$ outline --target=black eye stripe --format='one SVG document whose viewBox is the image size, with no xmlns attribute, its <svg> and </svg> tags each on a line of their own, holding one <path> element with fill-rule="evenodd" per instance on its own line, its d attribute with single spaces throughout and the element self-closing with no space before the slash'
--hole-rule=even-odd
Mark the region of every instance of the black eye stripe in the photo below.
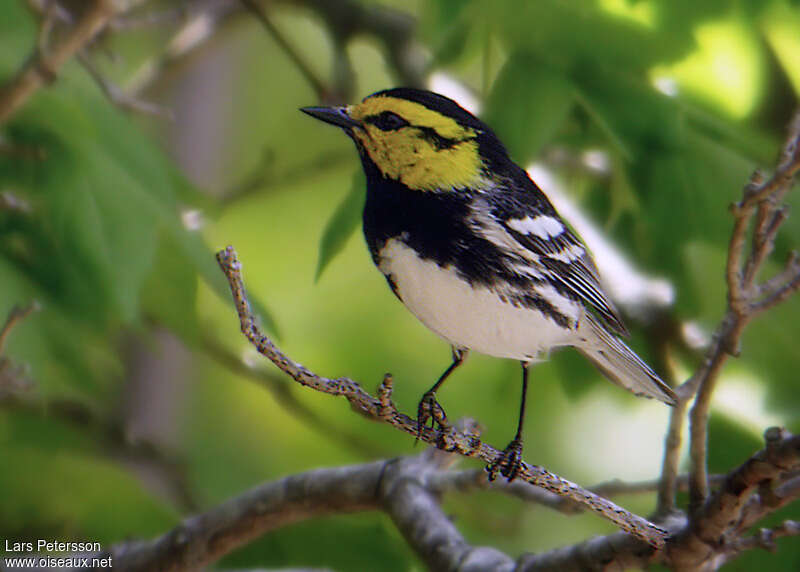
<svg viewBox="0 0 800 572">
<path fill-rule="evenodd" d="M 470 138 L 462 139 L 449 138 L 441 135 L 434 128 L 426 126 L 415 126 L 410 124 L 406 119 L 395 113 L 387 110 L 375 115 L 367 117 L 364 121 L 374 125 L 383 131 L 393 131 L 410 126 L 419 131 L 422 137 L 434 145 L 438 150 L 449 149 Z"/>
<path fill-rule="evenodd" d="M 463 141 L 457 139 L 449 138 L 440 135 L 434 128 L 428 127 L 416 127 L 421 133 L 424 138 L 434 144 L 438 150 L 453 148 L 452 147 Z"/>
<path fill-rule="evenodd" d="M 374 125 L 384 131 L 390 131 L 399 129 L 411 125 L 408 121 L 399 115 L 390 111 L 382 111 L 380 114 L 368 117 L 366 121 Z"/>
</svg>

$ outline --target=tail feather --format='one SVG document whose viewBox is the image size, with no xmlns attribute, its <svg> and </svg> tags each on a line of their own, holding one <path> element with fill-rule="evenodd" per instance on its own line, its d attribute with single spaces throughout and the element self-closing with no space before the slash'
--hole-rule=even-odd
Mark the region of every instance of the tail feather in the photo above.
<svg viewBox="0 0 800 572">
<path fill-rule="evenodd" d="M 621 340 L 609 332 L 588 313 L 581 322 L 579 329 L 583 344 L 576 346 L 579 351 L 591 361 L 609 380 L 639 396 L 657 399 L 670 405 L 675 405 L 677 398 L 672 389 Z"/>
</svg>

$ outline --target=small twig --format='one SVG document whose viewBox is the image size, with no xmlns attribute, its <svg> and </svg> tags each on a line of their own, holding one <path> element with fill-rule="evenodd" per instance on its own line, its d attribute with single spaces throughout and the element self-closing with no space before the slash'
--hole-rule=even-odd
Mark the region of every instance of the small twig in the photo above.
<svg viewBox="0 0 800 572">
<path fill-rule="evenodd" d="M 777 479 L 773 479 L 771 494 L 768 499 L 763 498 L 760 494 L 752 496 L 742 508 L 740 517 L 736 530 L 741 533 L 748 530 L 766 516 L 800 499 L 800 474 L 794 471 Z"/>
<path fill-rule="evenodd" d="M 500 458 L 501 451 L 483 442 L 472 433 L 453 430 L 442 433 L 427 427 L 420 428 L 414 419 L 398 411 L 391 399 L 391 376 L 386 376 L 378 391 L 378 398 L 373 397 L 354 381 L 348 378 L 331 379 L 319 376 L 282 353 L 269 338 L 260 331 L 249 305 L 241 275 L 241 265 L 233 248 L 229 247 L 217 253 L 217 260 L 228 280 L 240 320 L 241 330 L 258 351 L 300 384 L 327 394 L 344 396 L 353 408 L 374 419 L 384 421 L 403 431 L 437 447 L 442 450 L 480 459 L 489 465 Z M 663 546 L 667 536 L 666 531 L 599 496 L 538 466 L 523 463 L 518 478 L 562 496 L 568 497 L 579 503 L 587 505 L 622 529 L 634 535 L 657 548 Z"/>
<path fill-rule="evenodd" d="M 19 394 L 31 391 L 35 386 L 34 382 L 29 378 L 27 365 L 17 365 L 4 355 L 5 347 L 8 337 L 13 329 L 30 314 L 39 309 L 38 303 L 34 301 L 24 307 L 14 306 L 9 312 L 5 322 L 0 331 L 0 403 L 4 404 Z"/>
<path fill-rule="evenodd" d="M 793 268 L 787 268 L 786 272 L 779 277 L 787 280 L 782 284 L 778 283 L 773 287 L 764 288 L 765 294 L 763 299 L 752 304 L 750 310 L 753 317 L 754 317 L 768 310 L 784 301 L 800 289 L 800 270 L 795 263 Z"/>
<path fill-rule="evenodd" d="M 751 289 L 756 278 L 756 274 L 773 249 L 776 235 L 781 226 L 788 216 L 789 209 L 785 206 L 773 212 L 769 205 L 765 202 L 760 204 L 757 211 L 752 240 L 752 253 L 746 262 L 743 279 L 743 288 L 747 291 Z"/>
<path fill-rule="evenodd" d="M 315 159 L 311 161 L 305 161 L 298 165 L 290 167 L 279 173 L 272 172 L 271 167 L 274 161 L 274 154 L 268 148 L 262 155 L 262 159 L 255 169 L 223 194 L 221 200 L 226 204 L 230 204 L 250 195 L 257 191 L 261 191 L 290 182 L 294 184 L 319 174 L 333 167 L 340 166 L 353 156 L 349 149 L 338 149 L 321 154 Z"/>
<path fill-rule="evenodd" d="M 681 392 L 676 392 L 678 399 L 675 405 L 671 408 L 669 421 L 664 443 L 664 452 L 662 461 L 661 476 L 658 488 L 656 515 L 667 515 L 676 509 L 675 498 L 677 490 L 683 427 L 683 422 L 688 406 L 688 400 L 684 398 Z"/>
<path fill-rule="evenodd" d="M 781 504 L 760 505 L 758 519 L 781 507 L 790 495 L 799 496 L 800 438 L 775 431 L 766 448 L 726 475 L 718 477 L 721 486 L 708 503 L 700 519 L 690 523 L 682 516 L 670 516 L 662 524 L 674 533 L 666 549 L 657 551 L 633 536 L 620 532 L 534 555 L 524 554 L 515 563 L 496 549 L 470 546 L 442 511 L 436 497 L 452 485 L 472 481 L 466 487 L 476 486 L 476 471 L 460 471 L 450 474 L 448 468 L 456 457 L 430 448 L 418 456 L 345 467 L 314 470 L 262 484 L 180 524 L 168 533 L 149 541 L 125 541 L 109 549 L 116 570 L 128 571 L 200 569 L 267 532 L 308 518 L 370 510 L 382 510 L 388 513 L 424 561 L 431 569 L 543 571 L 643 568 L 656 561 L 672 568 L 690 570 L 711 569 L 708 563 L 719 562 L 739 539 L 744 516 L 738 516 L 748 497 L 764 479 L 780 479 L 782 475 L 796 475 L 781 482 L 774 491 L 782 497 Z M 385 383 L 378 395 L 379 413 L 394 420 L 399 414 L 393 406 Z M 628 484 L 610 483 L 598 486 L 603 490 L 654 488 L 655 482 Z M 306 370 L 281 354 L 287 368 Z M 494 484 L 491 489 L 505 492 L 506 485 Z M 759 547 L 746 541 L 741 550 Z M 514 482 L 507 487 L 525 486 Z"/>
<path fill-rule="evenodd" d="M 186 16 L 185 21 L 171 37 L 166 47 L 158 56 L 149 59 L 133 73 L 131 77 L 126 83 L 126 92 L 133 94 L 140 94 L 149 90 L 155 82 L 166 79 L 169 71 L 180 68 L 178 64 L 205 45 L 212 39 L 218 36 L 215 32 L 234 15 L 243 11 L 239 4 L 230 0 L 194 0 Z"/>
<path fill-rule="evenodd" d="M 736 528 L 742 517 L 742 513 L 749 495 L 754 490 L 765 480 L 773 479 L 785 472 L 800 466 L 800 436 L 783 435 L 778 440 L 768 443 L 767 447 L 754 455 L 742 465 L 729 473 L 720 487 L 693 515 L 690 525 L 676 540 L 677 545 L 683 542 L 690 544 L 696 540 L 706 547 L 707 557 L 713 554 L 715 547 L 724 545 L 723 539 L 731 527 Z M 774 505 L 765 510 L 765 513 L 777 509 L 779 505 Z"/>
<path fill-rule="evenodd" d="M 23 307 L 14 306 L 10 311 L 3 326 L 0 329 L 0 355 L 3 354 L 8 336 L 14 327 L 31 314 L 31 313 L 40 309 L 38 302 L 34 301 Z"/>
<path fill-rule="evenodd" d="M 4 123 L 42 86 L 50 82 L 64 63 L 85 46 L 103 29 L 115 13 L 113 0 L 95 0 L 92 5 L 57 46 L 49 46 L 45 52 L 36 51 L 9 82 L 0 89 L 0 126 Z"/>
<path fill-rule="evenodd" d="M 521 558 L 516 570 L 615 570 L 644 568 L 656 561 L 673 570 L 714 570 L 721 564 L 727 550 L 736 543 L 738 538 L 759 520 L 800 497 L 800 438 L 783 432 L 743 463 L 726 474 L 714 477 L 714 481 L 719 483 L 719 488 L 708 500 L 691 521 L 676 513 L 659 522 L 673 533 L 665 549 L 654 553 L 650 548 L 634 542 L 632 537 L 617 533 L 593 538 L 584 542 Z M 789 474 L 796 475 L 781 482 L 774 491 L 781 499 L 779 504 L 764 505 L 754 493 L 764 479 L 777 479 Z"/>
<path fill-rule="evenodd" d="M 301 74 L 311 86 L 317 95 L 318 99 L 322 101 L 328 101 L 335 97 L 330 88 L 317 75 L 310 66 L 284 35 L 274 24 L 267 13 L 257 1 L 253 0 L 240 0 L 241 4 L 255 16 L 282 50 L 297 68 Z"/>
<path fill-rule="evenodd" d="M 40 54 L 46 54 L 49 48 L 49 40 L 56 22 L 58 12 L 63 10 L 55 1 L 47 4 L 42 13 L 41 18 L 38 24 L 37 39 L 37 49 Z M 69 17 L 62 15 L 61 18 Z"/>
<path fill-rule="evenodd" d="M 427 74 L 425 50 L 414 40 L 416 21 L 408 13 L 378 4 L 353 0 L 292 0 L 291 5 L 303 5 L 313 10 L 322 18 L 331 34 L 334 47 L 333 61 L 335 85 L 329 86 L 317 78 L 306 63 L 285 39 L 281 38 L 275 26 L 266 24 L 261 16 L 267 14 L 256 0 L 240 0 L 242 4 L 258 15 L 269 31 L 313 87 L 322 101 L 338 102 L 350 96 L 354 89 L 352 67 L 345 49 L 348 42 L 359 34 L 370 35 L 383 45 L 390 65 L 397 75 L 399 84 L 414 87 L 424 87 Z"/>
<path fill-rule="evenodd" d="M 170 120 L 174 120 L 174 114 L 171 109 L 155 103 L 142 100 L 132 95 L 126 93 L 120 88 L 105 78 L 96 67 L 89 56 L 83 52 L 79 52 L 77 57 L 82 66 L 87 72 L 100 89 L 106 96 L 112 104 L 126 111 L 142 114 L 155 116 Z"/>
<path fill-rule="evenodd" d="M 790 254 L 782 272 L 778 274 L 756 287 L 755 296 L 764 299 L 770 298 L 772 296 L 786 284 L 793 280 L 800 271 L 800 257 L 797 252 L 793 251 Z"/>
<path fill-rule="evenodd" d="M 151 9 L 141 14 L 126 14 L 113 18 L 109 23 L 109 29 L 117 31 L 120 30 L 133 30 L 152 27 L 173 25 L 176 23 L 187 19 L 192 9 L 192 1 L 188 0 L 184 0 L 177 6 L 173 6 L 165 8 L 159 10 Z"/>
<path fill-rule="evenodd" d="M 566 514 L 577 514 L 583 512 L 586 507 L 569 498 L 552 493 L 537 487 L 532 487 L 525 483 L 500 479 L 493 481 L 488 480 L 486 471 L 479 469 L 440 472 L 429 479 L 429 485 L 432 490 L 439 493 L 452 491 L 467 492 L 476 489 L 484 489 L 504 493 L 529 503 L 541 505 Z M 602 497 L 609 498 L 620 495 L 651 493 L 658 490 L 661 482 L 659 479 L 634 482 L 613 480 L 590 487 L 589 490 Z M 684 474 L 675 478 L 676 489 L 684 491 L 688 489 L 688 475 Z M 715 486 L 724 480 L 725 475 L 711 475 L 710 480 Z"/>
<path fill-rule="evenodd" d="M 541 505 L 568 514 L 576 514 L 582 511 L 582 507 L 569 499 L 552 493 L 542 488 L 532 487 L 527 483 L 515 481 L 510 483 L 503 479 L 489 481 L 485 469 L 471 469 L 469 470 L 440 472 L 430 477 L 428 481 L 430 489 L 438 494 L 454 491 L 469 492 L 478 489 L 485 489 L 503 493 L 529 503 Z"/>
<path fill-rule="evenodd" d="M 765 180 L 761 172 L 756 172 L 744 189 L 741 200 L 731 207 L 734 223 L 729 244 L 726 271 L 728 294 L 728 310 L 713 336 L 713 341 L 699 370 L 677 391 L 679 398 L 688 400 L 696 392 L 697 396 L 690 414 L 690 509 L 693 513 L 701 508 L 709 493 L 707 473 L 707 441 L 708 419 L 711 400 L 721 370 L 729 355 L 738 355 L 740 339 L 745 326 L 757 315 L 783 301 L 800 288 L 800 272 L 792 258 L 784 273 L 767 283 L 767 289 L 753 283 L 768 255 L 772 251 L 776 235 L 788 212 L 781 202 L 793 185 L 795 175 L 800 169 L 800 112 L 792 122 L 779 163 L 772 177 Z M 743 255 L 748 229 L 755 220 L 749 256 L 743 261 Z"/>
<path fill-rule="evenodd" d="M 735 545 L 734 549 L 737 553 L 755 548 L 760 548 L 772 552 L 776 552 L 777 547 L 774 541 L 780 538 L 792 536 L 800 536 L 800 521 L 790 520 L 786 520 L 780 525 L 773 528 L 763 528 L 759 530 L 757 534 L 739 540 Z"/>
<path fill-rule="evenodd" d="M 9 211 L 23 214 L 27 214 L 31 212 L 31 205 L 24 199 L 18 197 L 14 194 L 8 191 L 0 192 L 0 211 Z"/>
</svg>

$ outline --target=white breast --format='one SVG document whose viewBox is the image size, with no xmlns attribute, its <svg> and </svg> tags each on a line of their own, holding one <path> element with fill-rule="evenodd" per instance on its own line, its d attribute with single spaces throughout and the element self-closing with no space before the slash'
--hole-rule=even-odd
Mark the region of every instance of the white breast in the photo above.
<svg viewBox="0 0 800 572">
<path fill-rule="evenodd" d="M 397 239 L 390 239 L 381 251 L 380 270 L 391 277 L 403 302 L 414 315 L 430 329 L 453 345 L 493 356 L 527 361 L 533 360 L 557 346 L 570 345 L 577 338 L 576 330 L 564 328 L 537 310 L 514 305 L 502 299 L 499 293 L 485 287 L 474 287 L 459 277 L 453 268 L 441 267 L 432 261 L 420 259 L 412 249 Z M 563 314 L 576 323 L 582 315 L 583 310 L 580 305 L 560 295 L 552 287 L 537 292 Z"/>
</svg>

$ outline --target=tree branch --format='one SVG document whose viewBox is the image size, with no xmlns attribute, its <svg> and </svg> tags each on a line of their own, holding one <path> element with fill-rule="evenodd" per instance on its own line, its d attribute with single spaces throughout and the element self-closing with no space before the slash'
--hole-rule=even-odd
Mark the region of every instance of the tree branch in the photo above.
<svg viewBox="0 0 800 572">
<path fill-rule="evenodd" d="M 284 354 L 258 328 L 247 299 L 241 275 L 241 265 L 233 248 L 229 247 L 217 253 L 218 263 L 228 279 L 240 321 L 241 330 L 258 351 L 300 384 L 327 394 L 344 396 L 356 410 L 371 418 L 385 422 L 411 435 L 420 435 L 420 439 L 442 450 L 456 452 L 464 456 L 478 458 L 490 465 L 501 457 L 501 451 L 481 441 L 474 433 L 458 431 L 439 432 L 427 427 L 418 427 L 416 420 L 398 411 L 391 399 L 391 377 L 387 375 L 379 387 L 377 398 L 373 397 L 354 381 L 348 378 L 331 379 L 317 375 Z M 520 479 L 588 506 L 624 530 L 657 547 L 663 546 L 667 535 L 665 531 L 642 518 L 587 490 L 548 471 L 542 467 L 523 463 L 519 476 Z"/>
<path fill-rule="evenodd" d="M 113 546 L 105 555 L 110 555 L 115 569 L 127 571 L 177 571 L 202 568 L 266 532 L 303 520 L 328 514 L 339 514 L 381 509 L 386 511 L 422 559 L 433 569 L 485 570 L 512 569 L 512 559 L 492 548 L 473 548 L 466 542 L 444 513 L 428 487 L 429 477 L 452 462 L 452 455 L 429 449 L 418 456 L 345 467 L 314 470 L 263 484 L 224 502 L 211 510 L 188 519 L 164 535 L 149 541 L 124 542 Z"/>
<path fill-rule="evenodd" d="M 79 62 L 110 102 L 124 111 L 132 112 L 147 115 L 151 115 L 170 120 L 174 120 L 174 114 L 171 109 L 158 104 L 140 99 L 133 95 L 127 93 L 119 87 L 104 77 L 87 54 L 83 52 L 79 52 L 77 56 Z"/>
<path fill-rule="evenodd" d="M 430 492 L 429 479 L 439 471 L 430 463 L 420 467 L 415 458 L 398 460 L 395 465 L 389 465 L 381 490 L 384 508 L 405 538 L 431 570 L 481 571 L 486 570 L 511 570 L 514 564 L 511 558 L 495 549 L 488 547 L 474 547 L 468 544 L 451 520 L 442 510 L 436 497 Z M 427 455 L 444 457 L 442 453 L 428 449 Z"/>
<path fill-rule="evenodd" d="M 322 79 L 318 77 L 311 67 L 295 48 L 275 25 L 267 13 L 257 1 L 253 0 L 239 0 L 244 7 L 254 15 L 281 49 L 297 68 L 300 73 L 311 86 L 321 101 L 328 101 L 333 95 L 330 89 Z"/>
<path fill-rule="evenodd" d="M 0 330 L 0 403 L 4 403 L 17 394 L 31 390 L 35 385 L 28 377 L 26 373 L 26 367 L 15 365 L 10 359 L 3 355 L 8 337 L 13 329 L 22 321 L 32 313 L 40 308 L 38 302 L 34 301 L 25 306 L 14 306 L 9 312 L 5 322 Z"/>
<path fill-rule="evenodd" d="M 156 82 L 166 80 L 170 71 L 179 68 L 179 63 L 184 61 L 215 37 L 215 32 L 234 16 L 244 11 L 240 3 L 229 0 L 194 0 L 186 5 L 184 15 L 176 20 L 182 23 L 170 38 L 165 49 L 157 56 L 149 59 L 134 72 L 126 85 L 128 93 L 136 95 L 141 94 L 151 89 Z"/>
<path fill-rule="evenodd" d="M 9 312 L 5 322 L 0 330 L 0 355 L 2 355 L 4 351 L 7 339 L 11 331 L 22 321 L 32 313 L 39 310 L 40 308 L 39 304 L 34 301 L 25 306 L 19 306 L 15 305 Z"/>
<path fill-rule="evenodd" d="M 676 510 L 675 500 L 677 489 L 677 479 L 679 467 L 682 441 L 683 423 L 688 406 L 688 399 L 683 396 L 682 392 L 676 391 L 678 398 L 676 403 L 671 409 L 666 435 L 664 441 L 664 451 L 658 492 L 656 512 L 659 516 L 667 515 Z"/>
<path fill-rule="evenodd" d="M 370 35 L 383 44 L 389 63 L 396 73 L 399 84 L 411 87 L 424 87 L 427 74 L 426 57 L 422 49 L 415 40 L 416 22 L 408 13 L 379 4 L 362 2 L 358 0 L 285 0 L 290 4 L 305 6 L 313 10 L 323 18 L 337 42 L 343 45 L 352 38 L 360 34 Z"/>
<path fill-rule="evenodd" d="M 751 511 L 750 516 L 763 517 L 800 495 L 800 438 L 771 429 L 767 446 L 721 479 L 721 487 L 707 502 L 698 520 L 690 522 L 683 516 L 671 516 L 661 523 L 673 534 L 662 551 L 629 534 L 619 532 L 543 553 L 522 555 L 517 561 L 492 548 L 470 546 L 442 510 L 437 497 L 455 484 L 478 481 L 475 471 L 449 471 L 449 467 L 457 457 L 431 448 L 416 456 L 352 466 L 314 470 L 262 484 L 184 522 L 162 536 L 148 541 L 128 541 L 112 546 L 108 552 L 89 556 L 112 556 L 115 569 L 127 571 L 177 571 L 204 567 L 269 531 L 309 518 L 369 510 L 385 510 L 414 549 L 430 569 L 489 571 L 563 572 L 602 569 L 642 568 L 656 562 L 681 570 L 709 569 L 748 550 L 762 547 L 770 533 L 759 533 L 759 539 L 741 535 L 750 527 L 744 514 L 749 495 L 765 480 L 779 480 L 785 475 L 793 475 L 776 487 L 777 503 L 761 502 L 758 511 Z M 632 486 L 615 483 L 604 485 L 603 489 L 654 489 L 655 481 Z M 797 534 L 792 521 L 772 531 L 772 538 Z M 489 490 L 504 491 L 524 484 L 492 485 Z"/>
<path fill-rule="evenodd" d="M 800 287 L 800 271 L 792 257 L 785 272 L 769 282 L 766 293 L 763 286 L 753 285 L 754 280 L 774 245 L 775 236 L 786 217 L 786 211 L 781 202 L 793 185 L 795 175 L 800 168 L 800 112 L 792 121 L 780 161 L 772 177 L 765 181 L 760 173 L 756 172 L 744 190 L 740 201 L 731 208 L 735 221 L 729 244 L 726 271 L 728 291 L 728 309 L 713 337 L 713 341 L 699 370 L 684 384 L 678 388 L 679 404 L 676 408 L 683 407 L 696 392 L 697 396 L 690 414 L 690 511 L 694 512 L 702 506 L 709 493 L 707 473 L 707 427 L 711 399 L 719 374 L 729 355 L 737 355 L 741 335 L 747 323 L 760 313 L 784 300 Z M 746 260 L 742 260 L 748 229 L 755 220 L 750 252 Z M 665 453 L 664 494 L 668 493 L 670 474 L 666 471 L 674 471 L 673 463 L 667 466 Z"/>
<path fill-rule="evenodd" d="M 148 572 L 155 569 L 163 572 L 199 569 L 271 530 L 313 517 L 378 509 L 380 505 L 379 490 L 387 465 L 386 460 L 368 464 L 315 470 L 282 478 L 276 481 L 263 484 L 231 499 L 204 513 L 187 519 L 168 533 L 149 541 L 126 542 L 114 546 L 109 550 L 115 570 Z"/>
<path fill-rule="evenodd" d="M 800 469 L 800 437 L 780 433 L 778 438 L 768 440 L 767 446 L 722 478 L 719 490 L 710 496 L 691 521 L 676 513 L 659 522 L 673 533 L 663 550 L 656 551 L 631 536 L 618 533 L 594 538 L 578 544 L 541 553 L 522 557 L 517 565 L 520 571 L 548 571 L 561 572 L 606 569 L 644 568 L 655 562 L 676 570 L 713 570 L 730 558 L 734 547 L 744 550 L 756 548 L 758 544 L 748 541 L 741 545 L 738 540 L 755 522 L 800 496 L 800 477 L 796 476 L 780 484 L 775 490 L 780 499 L 778 503 L 766 503 L 751 495 L 763 481 L 777 479 Z"/>
<path fill-rule="evenodd" d="M 29 214 L 31 211 L 31 204 L 26 200 L 17 196 L 13 193 L 9 191 L 4 191 L 0 193 L 0 211 L 7 211 L 20 214 Z M 2 142 L 0 142 L 0 155 L 2 155 L 4 151 Z M 31 152 L 28 150 L 23 150 L 23 155 L 27 155 Z M 18 149 L 11 149 L 10 152 L 16 152 L 21 151 Z M 34 150 L 34 152 L 38 152 L 40 150 Z"/>
<path fill-rule="evenodd" d="M 781 538 L 795 536 L 800 536 L 800 521 L 792 520 L 786 520 L 782 524 L 772 528 L 762 528 L 755 534 L 741 539 L 732 546 L 728 556 L 725 560 L 726 564 L 746 551 L 756 548 L 760 548 L 774 553 L 777 551 L 776 540 Z"/>
<path fill-rule="evenodd" d="M 578 514 L 584 512 L 586 507 L 566 497 L 558 495 L 537 487 L 531 487 L 526 483 L 514 481 L 510 483 L 502 479 L 489 482 L 486 472 L 480 468 L 471 470 L 440 472 L 433 476 L 429 485 L 432 490 L 440 494 L 453 491 L 466 492 L 478 489 L 504 493 L 529 503 L 538 504 L 566 514 Z M 659 489 L 661 481 L 657 479 L 648 481 L 630 482 L 614 480 L 599 484 L 589 488 L 595 494 L 608 498 L 620 495 L 650 493 Z M 676 488 L 683 491 L 688 490 L 688 475 L 680 475 L 675 480 Z M 712 475 L 709 480 L 715 485 L 721 484 L 726 475 Z"/>
<path fill-rule="evenodd" d="M 94 0 L 92 5 L 58 45 L 35 50 L 16 75 L 4 86 L 0 89 L 0 126 L 4 123 L 42 86 L 52 81 L 58 71 L 64 63 L 85 46 L 104 28 L 115 13 L 114 0 Z"/>
<path fill-rule="evenodd" d="M 667 549 L 669 561 L 675 566 L 680 568 L 697 567 L 716 558 L 727 543 L 727 534 L 736 531 L 741 520 L 743 509 L 749 496 L 762 482 L 777 478 L 781 473 L 800 467 L 800 436 L 787 436 L 768 443 L 767 447 L 754 455 L 742 465 L 729 473 L 718 491 L 709 497 L 703 505 L 696 510 L 689 525 L 675 540 L 675 544 Z M 778 505 L 764 507 L 763 515 L 776 510 Z"/>
</svg>

